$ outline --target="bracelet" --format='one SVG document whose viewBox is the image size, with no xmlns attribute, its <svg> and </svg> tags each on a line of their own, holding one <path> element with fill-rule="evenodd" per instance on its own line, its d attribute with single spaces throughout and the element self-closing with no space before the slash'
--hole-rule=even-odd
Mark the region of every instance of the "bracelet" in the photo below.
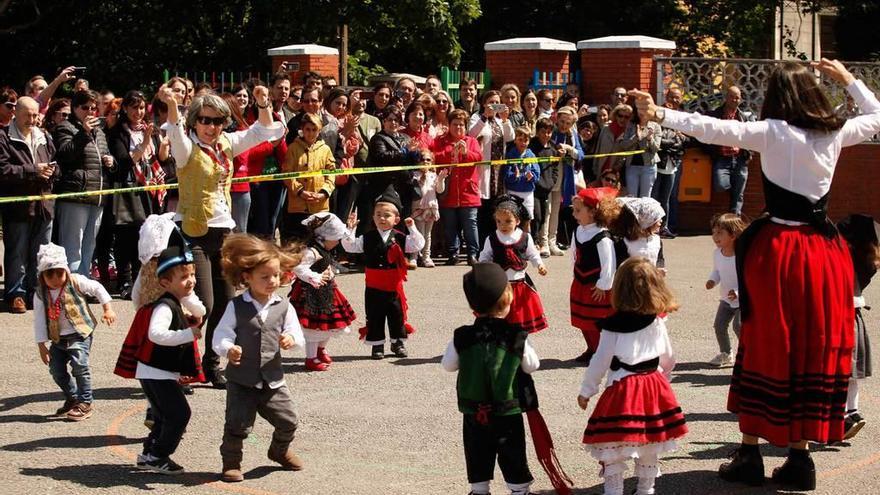
<svg viewBox="0 0 880 495">
<path fill-rule="evenodd" d="M 269 108 L 269 104 L 267 100 L 267 103 L 264 105 L 260 105 L 260 104 L 255 102 L 255 106 L 259 109 L 265 109 Z"/>
</svg>

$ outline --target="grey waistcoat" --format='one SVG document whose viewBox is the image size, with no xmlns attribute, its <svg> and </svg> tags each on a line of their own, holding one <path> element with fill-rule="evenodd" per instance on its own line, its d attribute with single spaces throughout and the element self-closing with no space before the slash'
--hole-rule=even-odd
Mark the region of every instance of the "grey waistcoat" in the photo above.
<svg viewBox="0 0 880 495">
<path fill-rule="evenodd" d="M 241 294 L 233 299 L 236 321 L 235 331 L 236 335 L 235 344 L 243 348 L 240 366 L 228 365 L 226 369 L 226 379 L 244 386 L 254 387 L 262 382 L 271 383 L 283 379 L 279 340 L 283 330 L 283 325 L 288 307 L 287 301 L 283 299 L 271 303 L 265 322 L 261 323 L 257 315 L 257 310 L 251 302 L 246 302 Z"/>
</svg>

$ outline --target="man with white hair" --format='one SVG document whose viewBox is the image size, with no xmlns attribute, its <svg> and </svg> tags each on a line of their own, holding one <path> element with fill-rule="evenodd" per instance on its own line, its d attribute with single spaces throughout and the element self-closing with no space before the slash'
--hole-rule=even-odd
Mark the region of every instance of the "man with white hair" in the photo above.
<svg viewBox="0 0 880 495">
<path fill-rule="evenodd" d="M 26 96 L 18 99 L 12 124 L 0 130 L 0 196 L 38 195 L 51 193 L 53 183 L 61 171 L 53 161 L 55 150 L 52 140 L 38 127 L 39 115 L 39 104 L 35 99 Z M 4 297 L 11 312 L 21 314 L 31 305 L 36 283 L 36 254 L 40 246 L 50 241 L 54 203 L 51 199 L 0 205 L 4 238 L 5 293 Z"/>
</svg>

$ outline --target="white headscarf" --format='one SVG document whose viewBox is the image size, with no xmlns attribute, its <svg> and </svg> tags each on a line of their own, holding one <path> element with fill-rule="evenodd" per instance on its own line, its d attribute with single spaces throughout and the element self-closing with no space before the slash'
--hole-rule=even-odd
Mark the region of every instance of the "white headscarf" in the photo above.
<svg viewBox="0 0 880 495">
<path fill-rule="evenodd" d="M 334 214 L 326 212 L 322 212 L 311 215 L 300 223 L 305 226 L 309 227 L 312 222 L 319 221 L 324 221 L 318 227 L 313 230 L 315 238 L 321 241 L 334 241 L 341 240 L 345 235 L 347 228 L 345 224 Z"/>
<path fill-rule="evenodd" d="M 176 226 L 173 220 L 175 213 L 170 212 L 160 215 L 154 214 L 147 217 L 141 227 L 139 232 L 138 251 L 138 256 L 141 263 L 145 264 L 151 259 L 158 256 L 162 251 L 168 247 L 169 239 Z"/>
<path fill-rule="evenodd" d="M 37 267 L 39 274 L 51 269 L 61 268 L 69 272 L 68 262 L 64 248 L 50 242 L 40 246 L 37 255 Z"/>
<path fill-rule="evenodd" d="M 647 229 L 661 220 L 666 215 L 660 203 L 653 198 L 645 197 L 633 198 L 627 197 L 618 199 L 623 205 L 632 212 L 638 221 L 639 225 L 642 229 Z"/>
</svg>

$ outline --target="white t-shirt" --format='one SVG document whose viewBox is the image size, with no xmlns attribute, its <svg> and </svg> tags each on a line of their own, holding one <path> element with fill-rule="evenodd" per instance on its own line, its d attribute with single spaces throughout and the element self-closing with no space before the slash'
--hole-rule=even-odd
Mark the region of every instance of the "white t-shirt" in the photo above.
<svg viewBox="0 0 880 495">
<path fill-rule="evenodd" d="M 726 256 L 722 253 L 720 247 L 713 253 L 713 259 L 714 263 L 713 270 L 710 274 L 709 279 L 713 281 L 718 285 L 720 293 L 720 300 L 727 303 L 732 308 L 739 308 L 738 289 L 738 282 L 736 270 L 736 255 Z M 729 300 L 728 295 L 732 289 L 737 295 L 737 299 Z"/>
</svg>

